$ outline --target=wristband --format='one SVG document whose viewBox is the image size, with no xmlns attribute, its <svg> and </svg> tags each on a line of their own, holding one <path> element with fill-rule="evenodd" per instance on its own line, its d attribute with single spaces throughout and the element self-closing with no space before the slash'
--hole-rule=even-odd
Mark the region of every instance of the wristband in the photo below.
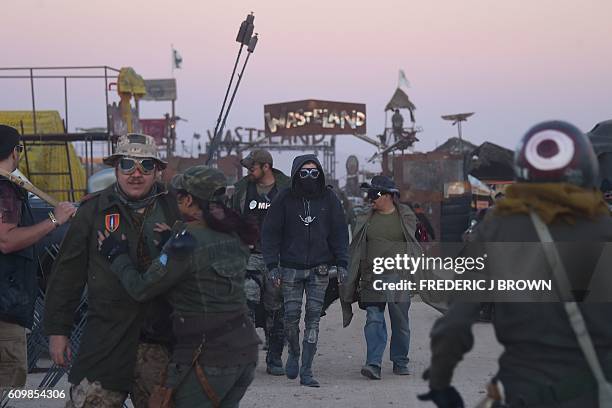
<svg viewBox="0 0 612 408">
<path fill-rule="evenodd" d="M 53 224 L 55 228 L 59 227 L 60 226 L 56 218 L 53 213 L 53 212 L 50 211 L 48 214 L 49 218 Z"/>
</svg>

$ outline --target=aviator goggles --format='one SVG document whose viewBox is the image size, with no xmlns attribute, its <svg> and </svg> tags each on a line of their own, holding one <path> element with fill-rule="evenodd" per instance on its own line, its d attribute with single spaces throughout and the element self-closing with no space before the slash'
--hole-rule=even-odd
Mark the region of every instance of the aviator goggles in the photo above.
<svg viewBox="0 0 612 408">
<path fill-rule="evenodd" d="M 313 168 L 305 168 L 299 170 L 299 176 L 301 179 L 305 179 L 309 177 L 313 179 L 317 179 L 319 177 L 320 173 L 319 169 Z"/>
<path fill-rule="evenodd" d="M 126 175 L 129 175 L 135 172 L 137 167 L 143 175 L 148 175 L 153 173 L 156 169 L 156 164 L 154 159 L 148 158 L 139 159 L 129 158 L 120 158 L 118 167 L 121 172 Z"/>
</svg>

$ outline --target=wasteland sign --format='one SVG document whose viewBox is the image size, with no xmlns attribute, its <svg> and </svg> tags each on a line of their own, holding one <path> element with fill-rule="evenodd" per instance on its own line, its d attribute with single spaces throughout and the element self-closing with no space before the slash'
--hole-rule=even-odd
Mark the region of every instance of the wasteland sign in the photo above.
<svg viewBox="0 0 612 408">
<path fill-rule="evenodd" d="M 264 105 L 265 131 L 267 136 L 284 136 L 321 135 L 356 134 L 366 134 L 366 109 L 365 104 L 350 103 L 314 100 L 303 100 L 301 101 Z"/>
</svg>

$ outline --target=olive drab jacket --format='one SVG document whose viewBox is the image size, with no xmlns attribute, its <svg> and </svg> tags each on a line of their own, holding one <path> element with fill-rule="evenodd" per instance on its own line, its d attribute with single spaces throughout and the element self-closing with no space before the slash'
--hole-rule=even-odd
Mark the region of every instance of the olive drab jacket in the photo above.
<svg viewBox="0 0 612 408">
<path fill-rule="evenodd" d="M 244 285 L 247 262 L 250 252 L 237 235 L 219 232 L 208 228 L 203 221 L 194 221 L 185 224 L 177 222 L 173 228 L 173 238 L 165 245 L 161 256 L 155 260 L 147 271 L 141 274 L 136 271 L 130 258 L 126 255 L 120 255 L 112 263 L 112 269 L 123 285 L 135 300 L 142 301 L 164 294 L 173 308 L 174 326 L 177 338 L 172 361 L 182 363 L 190 362 L 195 347 L 202 337 L 212 330 L 217 330 L 233 320 L 241 323 L 233 327 L 224 326 L 224 334 L 211 343 L 207 342 L 202 353 L 202 361 L 209 366 L 229 366 L 257 361 L 257 346 L 261 342 L 248 318 Z M 177 245 L 171 240 L 177 240 L 177 235 L 191 243 Z M 175 250 L 178 245 L 181 249 Z"/>
<path fill-rule="evenodd" d="M 90 382 L 99 381 L 104 389 L 120 391 L 129 391 L 132 385 L 136 352 L 144 322 L 149 319 L 148 313 L 153 303 L 144 304 L 135 301 L 126 291 L 111 270 L 108 260 L 99 254 L 97 233 L 107 230 L 118 241 L 124 234 L 130 243 L 138 243 L 140 232 L 136 229 L 131 218 L 131 211 L 122 204 L 114 190 L 113 185 L 81 204 L 62 243 L 58 257 L 55 262 L 46 294 L 44 329 L 45 335 L 61 335 L 70 336 L 76 319 L 75 312 L 86 286 L 88 299 L 87 320 L 69 376 L 69 381 L 77 385 L 85 376 Z M 159 253 L 156 242 L 161 239 L 160 233 L 152 231 L 156 223 L 174 224 L 178 216 L 175 199 L 169 195 L 162 185 L 158 185 L 160 194 L 147 212 L 142 228 L 142 232 L 150 257 L 155 258 Z M 129 258 L 137 262 L 137 245 L 130 245 Z M 171 329 L 169 316 L 164 317 Z"/>
<path fill-rule="evenodd" d="M 350 324 L 353 314 L 351 305 L 359 300 L 359 290 L 360 282 L 367 258 L 367 247 L 366 243 L 367 231 L 374 210 L 368 212 L 357 216 L 349 249 L 348 279 L 344 284 L 340 285 L 340 297 L 343 315 L 343 326 L 346 327 Z M 408 205 L 400 204 L 396 207 L 402 220 L 401 224 L 406 243 L 406 254 L 417 257 L 421 255 L 421 248 L 415 237 L 415 232 L 417 221 L 417 217 Z"/>
<path fill-rule="evenodd" d="M 205 223 L 198 221 L 184 223 L 176 223 L 173 229 L 173 235 L 185 230 L 195 238 L 195 244 L 193 249 L 185 253 L 173 254 L 171 250 L 164 250 L 162 258 L 155 259 L 150 268 L 142 275 L 134 268 L 132 260 L 126 255 L 117 256 L 112 265 L 112 270 L 130 295 L 137 301 L 144 301 L 165 293 L 173 308 L 175 315 L 187 317 L 211 313 L 217 313 L 243 310 L 247 304 L 244 289 L 244 279 L 246 272 L 246 263 L 250 254 L 247 246 L 243 245 L 238 237 L 230 234 L 218 232 L 206 227 Z"/>
</svg>

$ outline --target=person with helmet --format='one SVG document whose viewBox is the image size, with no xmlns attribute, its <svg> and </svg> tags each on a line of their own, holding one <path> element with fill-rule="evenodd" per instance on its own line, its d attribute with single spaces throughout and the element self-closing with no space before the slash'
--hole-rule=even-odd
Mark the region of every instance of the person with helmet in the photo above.
<svg viewBox="0 0 612 408">
<path fill-rule="evenodd" d="M 408 358 L 410 342 L 409 316 L 410 298 L 409 293 L 377 290 L 374 281 L 381 280 L 389 282 L 407 278 L 406 274 L 393 270 L 388 270 L 381 274 L 373 270 L 374 259 L 380 257 L 393 257 L 405 254 L 420 256 L 421 250 L 415 235 L 418 220 L 416 215 L 408 205 L 399 203 L 399 191 L 391 178 L 380 175 L 372 178 L 371 183 L 363 183 L 361 187 L 367 191 L 367 197 L 371 204 L 371 211 L 359 216 L 356 222 L 349 250 L 349 260 L 348 276 L 339 276 L 341 300 L 343 304 L 344 327 L 348 326 L 352 318 L 351 304 L 358 300 L 359 307 L 367 312 L 364 332 L 367 348 L 366 361 L 361 370 L 361 375 L 374 380 L 380 380 L 382 361 L 387 341 L 387 330 L 384 311 L 388 308 L 391 324 L 390 358 L 393 364 L 393 373 L 397 375 L 409 375 Z"/>
<path fill-rule="evenodd" d="M 163 247 L 160 255 L 144 273 L 140 273 L 128 253 L 132 243 L 115 234 L 99 233 L 99 251 L 110 263 L 110 267 L 125 289 L 136 301 L 143 302 L 161 295 L 168 299 L 173 309 L 173 325 L 176 342 L 167 373 L 166 398 L 172 394 L 175 407 L 237 407 L 253 379 L 258 356 L 258 347 L 261 342 L 248 315 L 244 285 L 249 248 L 258 239 L 257 228 L 243 221 L 238 214 L 224 205 L 227 179 L 220 171 L 204 166 L 194 166 L 173 178 L 171 184 L 176 193 L 178 208 L 185 222 L 177 222 L 172 230 L 171 237 Z"/>
<path fill-rule="evenodd" d="M 330 268 L 336 265 L 339 275 L 345 270 L 348 262 L 348 228 L 345 221 L 345 215 L 340 201 L 331 188 L 326 185 L 322 166 L 314 153 L 295 157 L 292 167 L 292 182 L 291 187 L 280 192 L 273 201 L 264 220 L 262 234 L 262 250 L 271 283 L 282 290 L 284 305 L 284 325 L 288 346 L 288 355 L 284 370 L 288 379 L 296 379 L 299 373 L 301 386 L 320 387 L 319 382 L 313 377 L 312 364 L 316 353 L 319 331 L 319 323 L 329 279 Z M 299 326 L 304 294 L 306 292 L 305 319 L 305 327 L 301 351 L 300 346 Z"/>
<path fill-rule="evenodd" d="M 497 293 L 493 323 L 498 341 L 505 347 L 499 361 L 499 370 L 488 390 L 491 399 L 501 406 L 516 407 L 535 407 L 594 408 L 599 406 L 597 394 L 602 385 L 594 367 L 599 364 L 606 378 L 612 378 L 612 325 L 608 322 L 612 311 L 612 303 L 578 302 L 589 299 L 578 283 L 608 275 L 608 269 L 601 275 L 595 275 L 595 266 L 603 253 L 601 248 L 612 240 L 612 222 L 601 194 L 595 187 L 598 173 L 597 163 L 591 144 L 582 132 L 568 122 L 552 121 L 539 124 L 529 130 L 518 145 L 514 159 L 516 183 L 507 188 L 505 198 L 499 201 L 472 233 L 471 240 L 482 249 L 481 253 L 496 254 L 487 261 L 486 273 L 499 276 L 501 269 L 522 276 L 547 276 L 553 283 L 553 300 L 538 302 L 531 296 L 526 301 L 502 302 Z M 471 302 L 454 302 L 446 314 L 435 322 L 431 332 L 431 364 L 425 375 L 429 380 L 430 391 L 418 398 L 432 401 L 439 407 L 464 407 L 462 397 L 450 383 L 456 366 L 473 345 L 472 324 L 479 318 L 480 304 L 478 299 Z M 576 331 L 576 317 L 585 325 L 585 330 Z M 590 352 L 584 345 L 587 337 L 592 345 Z M 589 253 L 575 253 L 575 247 Z M 556 245 L 541 245 L 554 241 Z"/>
<path fill-rule="evenodd" d="M 68 379 L 72 386 L 68 407 L 121 407 L 129 392 L 135 408 L 146 407 L 149 396 L 168 360 L 169 348 L 173 341 L 169 306 L 164 299 L 157 298 L 143 304 L 134 301 L 123 289 L 104 258 L 98 252 L 97 231 L 104 231 L 117 236 L 125 235 L 132 244 L 129 255 L 140 272 L 144 272 L 159 254 L 159 243 L 179 216 L 175 200 L 158 180 L 160 173 L 168 164 L 159 157 L 155 141 L 150 135 L 128 134 L 119 138 L 115 152 L 103 161 L 114 168 L 117 181 L 107 188 L 90 196 L 80 206 L 62 242 L 59 254 L 54 264 L 47 290 L 43 326 L 45 334 L 49 336 L 49 353 L 54 362 L 63 367 L 71 367 Z M 88 303 L 87 318 L 76 357 L 73 362 L 69 339 L 75 320 L 75 313 L 86 286 Z"/>
<path fill-rule="evenodd" d="M 587 135 L 592 144 L 599 163 L 600 172 L 597 186 L 598 186 L 604 195 L 604 199 L 608 204 L 611 214 L 612 212 L 612 120 L 607 120 L 596 125 Z"/>
<path fill-rule="evenodd" d="M 265 320 L 260 325 L 264 326 L 268 348 L 266 357 L 267 373 L 273 375 L 285 375 L 281 357 L 285 343 L 283 324 L 283 302 L 280 288 L 275 288 L 266 277 L 266 269 L 261 250 L 261 238 L 252 248 L 247 267 L 247 277 L 245 281 L 245 288 L 247 292 L 247 302 L 253 322 L 257 325 L 257 320 Z M 290 186 L 290 178 L 280 171 L 274 168 L 272 155 L 265 149 L 254 149 L 248 156 L 241 160 L 241 164 L 248 170 L 248 174 L 235 184 L 235 190 L 232 196 L 231 207 L 243 216 L 245 220 L 257 224 L 261 228 L 263 221 L 272 201 L 278 192 Z M 264 315 L 263 319 L 259 318 L 262 308 Z"/>
</svg>

